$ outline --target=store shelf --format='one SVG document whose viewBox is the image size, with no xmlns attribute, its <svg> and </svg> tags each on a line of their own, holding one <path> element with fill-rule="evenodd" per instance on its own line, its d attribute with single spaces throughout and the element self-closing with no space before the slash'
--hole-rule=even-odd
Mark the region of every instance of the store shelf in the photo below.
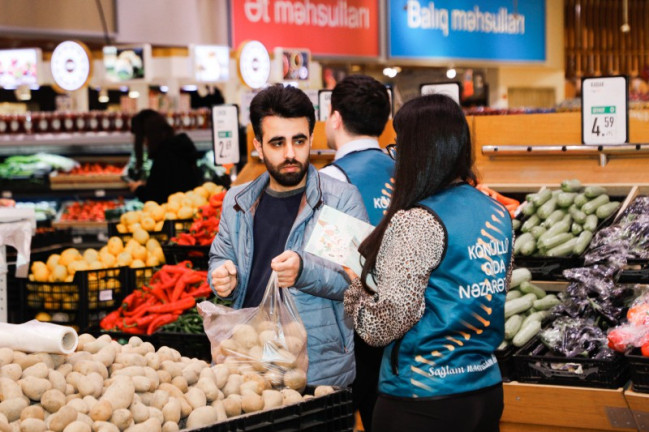
<svg viewBox="0 0 649 432">
<path fill-rule="evenodd" d="M 624 394 L 626 400 L 635 420 L 639 432 L 649 432 L 649 394 L 635 392 L 631 390 L 626 390 Z"/>
</svg>

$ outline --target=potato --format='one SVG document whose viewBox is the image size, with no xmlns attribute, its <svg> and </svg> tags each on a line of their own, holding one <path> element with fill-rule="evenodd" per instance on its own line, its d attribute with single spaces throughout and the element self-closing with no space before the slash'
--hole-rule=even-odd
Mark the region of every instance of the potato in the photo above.
<svg viewBox="0 0 649 432">
<path fill-rule="evenodd" d="M 242 363 L 242 361 L 244 361 L 241 357 L 229 356 L 230 357 L 226 357 L 223 363 L 228 369 L 231 374 L 237 374 L 239 371 L 239 367 Z"/>
<path fill-rule="evenodd" d="M 114 424 L 122 431 L 126 429 L 133 423 L 132 414 L 128 409 L 124 408 L 114 409 L 110 422 Z"/>
<path fill-rule="evenodd" d="M 302 396 L 302 400 L 305 401 L 310 400 L 308 399 L 313 399 L 314 397 L 315 396 L 308 394 L 306 394 Z"/>
<path fill-rule="evenodd" d="M 279 407 L 283 405 L 283 394 L 276 390 L 263 390 L 262 397 L 264 404 L 263 410 L 267 410 Z"/>
<path fill-rule="evenodd" d="M 227 417 L 232 417 L 240 415 L 242 411 L 241 404 L 241 396 L 238 394 L 232 394 L 222 400 Z"/>
<path fill-rule="evenodd" d="M 13 363 L 17 364 L 24 370 L 42 361 L 38 356 L 31 354 L 26 354 L 18 351 L 14 351 L 14 358 Z"/>
<path fill-rule="evenodd" d="M 28 418 L 21 421 L 20 424 L 20 432 L 44 432 L 47 430 L 47 426 L 45 422 L 41 419 L 37 418 Z"/>
<path fill-rule="evenodd" d="M 227 420 L 227 415 L 222 401 L 219 400 L 215 400 L 211 405 L 216 411 L 217 412 L 217 416 L 218 422 L 224 421 Z"/>
<path fill-rule="evenodd" d="M 166 360 L 161 363 L 161 366 L 162 370 L 165 370 L 169 372 L 173 378 L 177 376 L 182 376 L 182 366 L 178 363 L 168 360 Z"/>
<path fill-rule="evenodd" d="M 283 379 L 284 373 L 278 368 L 272 368 L 267 371 L 264 375 L 264 379 L 268 382 L 274 387 L 278 387 L 283 385 Z"/>
<path fill-rule="evenodd" d="M 88 407 L 89 411 L 90 412 L 93 408 L 98 402 L 98 401 L 95 397 L 88 395 L 83 397 L 83 401 L 85 402 Z"/>
<path fill-rule="evenodd" d="M 147 392 L 155 389 L 153 384 L 149 378 L 145 376 L 136 376 L 132 378 L 133 384 L 136 392 Z"/>
<path fill-rule="evenodd" d="M 92 361 L 93 358 L 91 353 L 84 351 L 79 351 L 74 353 L 73 353 L 68 356 L 67 363 L 71 364 L 73 367 L 80 361 Z"/>
<path fill-rule="evenodd" d="M 117 354 L 117 350 L 115 346 L 111 344 L 109 344 L 100 349 L 97 353 L 93 355 L 93 360 L 102 363 L 106 367 L 110 367 L 114 362 L 116 358 Z"/>
<path fill-rule="evenodd" d="M 294 390 L 301 391 L 305 388 L 307 379 L 307 375 L 303 370 L 299 369 L 291 369 L 284 374 L 284 385 Z"/>
<path fill-rule="evenodd" d="M 121 408 L 128 408 L 132 401 L 135 390 L 132 379 L 126 376 L 117 376 L 114 381 L 106 390 L 102 398 L 110 401 L 115 411 Z"/>
<path fill-rule="evenodd" d="M 187 429 L 191 429 L 198 428 L 204 426 L 208 426 L 218 422 L 218 414 L 217 410 L 210 406 L 203 406 L 191 412 L 187 419 L 186 426 Z"/>
<path fill-rule="evenodd" d="M 76 420 L 78 413 L 73 407 L 69 406 L 64 406 L 57 412 L 48 417 L 47 421 L 49 429 L 55 432 L 61 432 L 67 425 Z"/>
<path fill-rule="evenodd" d="M 83 344 L 83 349 L 78 349 L 78 352 L 87 352 L 93 354 L 99 352 L 102 348 L 111 343 L 111 337 L 108 335 L 103 335 L 93 341 L 87 342 Z"/>
<path fill-rule="evenodd" d="M 162 361 L 166 360 L 170 360 L 176 362 L 180 360 L 181 358 L 181 354 L 176 350 L 172 348 L 166 346 L 162 346 L 157 352 L 161 357 Z"/>
<path fill-rule="evenodd" d="M 299 354 L 304 346 L 304 340 L 298 337 L 292 336 L 285 336 L 285 348 L 290 352 L 295 355 Z"/>
<path fill-rule="evenodd" d="M 266 320 L 267 321 L 261 321 L 256 327 L 257 332 L 261 334 L 262 332 L 270 330 L 273 331 L 277 331 L 278 326 L 275 322 Z"/>
<path fill-rule="evenodd" d="M 211 402 L 217 400 L 219 394 L 219 390 L 215 383 L 213 379 L 207 377 L 203 377 L 198 380 L 196 387 L 202 391 L 205 395 L 208 402 Z"/>
<path fill-rule="evenodd" d="M 163 422 L 164 424 L 164 416 L 161 410 L 158 409 L 153 407 L 148 407 L 149 414 L 149 418 L 152 418 L 157 420 L 161 426 Z"/>
<path fill-rule="evenodd" d="M 159 369 L 160 370 L 156 370 L 156 372 L 159 378 L 159 382 L 162 383 L 171 383 L 172 378 L 171 374 L 167 371 Z"/>
<path fill-rule="evenodd" d="M 263 409 L 263 404 L 264 404 L 263 400 L 261 396 L 255 393 L 251 392 L 247 392 L 242 396 L 242 400 L 241 407 L 243 412 L 248 413 L 259 411 Z"/>
<path fill-rule="evenodd" d="M 185 397 L 187 401 L 191 405 L 193 409 L 196 409 L 207 405 L 207 400 L 205 395 L 203 391 L 196 387 L 193 387 L 186 392 Z"/>
<path fill-rule="evenodd" d="M 66 395 L 66 404 L 72 400 L 77 399 L 78 399 L 82 400 L 81 396 L 77 393 L 73 393 L 73 394 Z"/>
<path fill-rule="evenodd" d="M 249 363 L 256 371 L 263 372 L 267 369 L 266 365 L 262 362 L 263 354 L 263 350 L 261 346 L 256 345 L 251 348 L 248 353 L 248 359 Z"/>
<path fill-rule="evenodd" d="M 49 374 L 49 369 L 47 365 L 43 362 L 39 362 L 23 370 L 22 377 L 24 378 L 30 376 L 37 378 L 47 378 Z"/>
<path fill-rule="evenodd" d="M 90 411 L 87 405 L 83 400 L 79 398 L 75 398 L 68 401 L 66 405 L 71 407 L 75 409 L 78 413 L 86 414 Z"/>
<path fill-rule="evenodd" d="M 64 394 L 65 388 L 67 383 L 65 377 L 62 373 L 57 370 L 50 370 L 48 374 L 48 379 L 52 385 L 52 389 L 57 390 Z"/>
<path fill-rule="evenodd" d="M 241 347 L 246 349 L 246 350 L 257 344 L 258 339 L 258 335 L 255 329 L 251 325 L 247 324 L 237 324 L 233 329 L 232 335 L 231 339 L 232 339 Z"/>
<path fill-rule="evenodd" d="M 282 395 L 283 399 L 283 405 L 287 405 L 302 402 L 303 400 L 302 395 L 298 392 L 295 390 L 289 388 L 285 388 L 280 391 Z"/>
<path fill-rule="evenodd" d="M 91 429 L 94 422 L 92 420 L 89 416 L 85 414 L 79 413 L 77 417 L 77 421 L 80 421 L 86 424 L 87 424 Z"/>
<path fill-rule="evenodd" d="M 275 330 L 266 330 L 262 332 L 260 332 L 258 337 L 259 343 L 262 347 L 268 343 L 271 342 L 276 341 L 278 340 L 278 336 Z"/>
<path fill-rule="evenodd" d="M 294 336 L 306 341 L 307 337 L 307 333 L 302 323 L 295 321 L 290 322 L 290 323 L 283 325 L 284 335 Z"/>
<path fill-rule="evenodd" d="M 261 395 L 263 388 L 257 382 L 253 381 L 249 381 L 247 382 L 243 382 L 240 387 L 240 392 L 243 396 L 246 392 L 251 392 L 256 394 Z"/>
<path fill-rule="evenodd" d="M 138 424 L 132 426 L 127 429 L 128 432 L 161 432 L 161 424 L 157 418 L 151 418 L 142 423 Z"/>
<path fill-rule="evenodd" d="M 14 354 L 13 348 L 3 347 L 1 348 L 0 349 L 0 367 L 10 364 L 13 362 Z"/>
<path fill-rule="evenodd" d="M 101 375 L 96 372 L 92 372 L 84 378 L 79 380 L 77 386 L 80 395 L 84 397 L 89 395 L 98 398 L 102 395 L 104 381 Z"/>
<path fill-rule="evenodd" d="M 150 404 L 148 405 L 161 409 L 167 404 L 170 399 L 170 393 L 167 391 L 161 389 L 157 389 L 154 393 Z"/>
<path fill-rule="evenodd" d="M 75 364 L 74 370 L 84 375 L 88 375 L 94 372 L 100 374 L 103 379 L 108 379 L 109 375 L 107 367 L 102 363 L 98 361 L 90 360 L 84 360 Z"/>
<path fill-rule="evenodd" d="M 47 390 L 51 389 L 52 386 L 49 380 L 44 378 L 37 378 L 33 376 L 27 376 L 20 380 L 19 383 L 25 396 L 34 401 L 40 401 L 41 397 Z"/>
<path fill-rule="evenodd" d="M 55 370 L 57 371 L 67 378 L 67 375 L 73 370 L 73 366 L 72 365 L 68 363 L 64 363 Z"/>
<path fill-rule="evenodd" d="M 185 380 L 188 386 L 190 386 L 194 385 L 198 381 L 199 375 L 194 368 L 190 365 L 183 369 L 182 376 Z"/>
<path fill-rule="evenodd" d="M 215 378 L 216 384 L 219 389 L 222 389 L 225 385 L 229 376 L 229 369 L 224 365 L 216 365 L 211 368 L 213 372 Z"/>
<path fill-rule="evenodd" d="M 145 406 L 144 404 L 140 402 L 135 401 L 130 405 L 130 410 L 132 414 L 135 423 L 140 423 L 144 422 L 149 419 L 150 415 L 149 414 L 149 407 Z"/>
<path fill-rule="evenodd" d="M 317 397 L 324 396 L 335 392 L 334 388 L 330 386 L 322 385 L 315 387 L 314 396 Z"/>
<path fill-rule="evenodd" d="M 109 422 L 103 421 L 95 421 L 92 426 L 93 432 L 120 432 L 118 427 L 115 425 Z"/>
<path fill-rule="evenodd" d="M 166 421 L 162 426 L 162 428 L 161 432 L 179 432 L 179 427 L 177 422 Z"/>
<path fill-rule="evenodd" d="M 108 421 L 112 417 L 113 409 L 112 405 L 109 400 L 105 400 L 98 401 L 90 410 L 89 414 L 90 418 L 94 421 Z"/>
<path fill-rule="evenodd" d="M 22 375 L 22 369 L 20 365 L 13 363 L 0 367 L 0 376 L 8 378 L 14 381 L 18 381 Z"/>
<path fill-rule="evenodd" d="M 160 358 L 158 354 L 154 352 L 149 352 L 144 355 L 144 357 L 147 362 L 147 366 L 153 368 L 151 369 L 158 370 L 160 367 L 161 363 Z"/>
<path fill-rule="evenodd" d="M 61 409 L 66 403 L 66 398 L 64 394 L 59 390 L 55 389 L 51 389 L 44 392 L 40 400 L 41 404 L 47 411 L 51 413 L 55 413 Z"/>
<path fill-rule="evenodd" d="M 184 393 L 187 392 L 187 391 L 189 387 L 187 382 L 183 376 L 177 376 L 172 379 L 171 384 L 175 386 Z"/>
<path fill-rule="evenodd" d="M 244 352 L 241 346 L 235 341 L 231 339 L 227 339 L 222 341 L 219 345 L 219 352 L 224 356 L 228 356 Z"/>
<path fill-rule="evenodd" d="M 128 366 L 130 367 L 125 367 L 113 372 L 111 376 L 111 377 L 118 376 L 132 376 L 130 377 L 142 376 L 145 374 L 144 369 L 144 367 L 140 366 Z"/>
<path fill-rule="evenodd" d="M 0 418 L 0 432 L 12 432 L 12 428 L 4 416 L 1 416 L 4 418 Z"/>
<path fill-rule="evenodd" d="M 144 367 L 144 376 L 148 378 L 150 380 L 151 384 L 151 390 L 148 391 L 155 391 L 158 387 L 160 383 L 160 380 L 158 375 L 156 371 L 152 368 L 147 366 L 148 367 Z"/>
<path fill-rule="evenodd" d="M 162 409 L 162 412 L 165 422 L 169 422 L 169 421 L 177 423 L 180 421 L 181 415 L 181 405 L 178 399 L 172 396 L 167 403 L 166 403 Z"/>
<path fill-rule="evenodd" d="M 69 384 L 66 384 L 66 389 L 64 393 L 66 394 L 66 396 L 70 395 L 75 394 L 76 390 L 73 385 Z"/>
<path fill-rule="evenodd" d="M 91 432 L 91 427 L 86 423 L 82 421 L 73 421 L 65 427 L 63 432 Z"/>
<path fill-rule="evenodd" d="M 222 390 L 225 396 L 227 397 L 231 394 L 240 394 L 240 387 L 243 381 L 242 376 L 237 374 L 231 374 Z"/>
<path fill-rule="evenodd" d="M 24 395 L 23 391 L 20 384 L 13 380 L 9 378 L 5 377 L 0 377 L 0 399 L 4 400 L 23 397 Z"/>
<path fill-rule="evenodd" d="M 44 420 L 45 416 L 45 413 L 42 407 L 38 405 L 31 405 L 22 410 L 20 417 L 20 420 L 23 421 L 26 419 L 31 418 L 37 419 Z"/>
<path fill-rule="evenodd" d="M 88 333 L 83 333 L 78 336 L 78 340 L 77 351 L 82 351 L 84 348 L 85 344 L 90 343 L 96 340 L 94 336 Z"/>
<path fill-rule="evenodd" d="M 295 355 L 286 350 L 282 349 L 278 349 L 276 353 L 272 357 L 271 362 L 280 367 L 287 368 L 295 368 L 297 359 Z"/>
<path fill-rule="evenodd" d="M 146 366 L 147 362 L 143 355 L 132 353 L 125 353 L 123 352 L 116 355 L 115 362 L 122 364 L 126 366 Z"/>
</svg>

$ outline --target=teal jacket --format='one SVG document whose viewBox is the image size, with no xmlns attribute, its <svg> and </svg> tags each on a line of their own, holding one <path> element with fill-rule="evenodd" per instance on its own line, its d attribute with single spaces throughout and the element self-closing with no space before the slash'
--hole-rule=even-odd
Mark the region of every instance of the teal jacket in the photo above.
<svg viewBox="0 0 649 432">
<path fill-rule="evenodd" d="M 343 305 L 344 293 L 350 282 L 342 267 L 303 251 L 323 206 L 327 205 L 364 221 L 368 220 L 361 196 L 356 187 L 321 174 L 310 164 L 307 174 L 306 192 L 296 219 L 287 240 L 285 250 L 294 250 L 302 257 L 303 267 L 294 287 L 289 289 L 307 332 L 307 349 L 309 360 L 307 382 L 312 385 L 323 384 L 345 386 L 351 384 L 355 375 L 353 336 L 353 325 L 351 319 L 345 316 Z M 226 260 L 232 260 L 237 268 L 237 285 L 232 294 L 233 308 L 242 308 L 253 258 L 253 228 L 254 214 L 259 198 L 269 183 L 269 174 L 266 172 L 253 181 L 230 189 L 224 200 L 219 229 L 210 249 L 209 274 Z"/>
</svg>

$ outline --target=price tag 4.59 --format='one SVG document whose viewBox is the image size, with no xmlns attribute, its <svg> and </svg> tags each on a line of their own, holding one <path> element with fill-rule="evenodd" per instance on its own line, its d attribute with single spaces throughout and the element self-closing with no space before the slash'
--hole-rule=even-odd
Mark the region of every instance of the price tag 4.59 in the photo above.
<svg viewBox="0 0 649 432">
<path fill-rule="evenodd" d="M 628 142 L 628 105 L 627 78 L 622 76 L 612 77 L 584 78 L 582 82 L 582 143 L 589 145 L 622 145 Z"/>
<path fill-rule="evenodd" d="M 215 164 L 219 165 L 231 163 L 237 163 L 240 161 L 239 144 L 239 135 L 238 110 L 236 105 L 221 105 L 219 106 L 214 106 L 212 110 L 213 140 Z"/>
</svg>

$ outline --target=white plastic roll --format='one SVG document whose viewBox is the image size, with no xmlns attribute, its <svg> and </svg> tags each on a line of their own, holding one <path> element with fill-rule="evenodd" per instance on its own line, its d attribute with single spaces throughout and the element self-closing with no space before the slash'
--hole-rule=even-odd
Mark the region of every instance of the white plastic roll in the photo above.
<svg viewBox="0 0 649 432">
<path fill-rule="evenodd" d="M 26 352 L 42 352 L 60 354 L 70 354 L 75 351 L 78 344 L 78 335 L 74 329 L 65 326 L 33 320 L 22 324 L 16 324 L 0 323 L 0 347 L 9 347 L 15 350 Z"/>
</svg>

